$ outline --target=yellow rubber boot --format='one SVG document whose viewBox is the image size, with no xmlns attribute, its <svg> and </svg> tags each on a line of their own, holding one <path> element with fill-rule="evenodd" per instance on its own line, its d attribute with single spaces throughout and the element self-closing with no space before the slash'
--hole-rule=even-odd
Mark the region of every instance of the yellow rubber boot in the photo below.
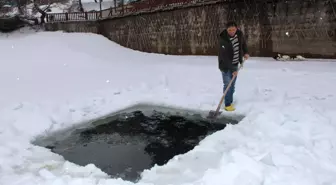
<svg viewBox="0 0 336 185">
<path fill-rule="evenodd" d="M 234 111 L 235 109 L 235 107 L 231 104 L 230 106 L 226 106 L 225 109 L 227 111 Z"/>
</svg>

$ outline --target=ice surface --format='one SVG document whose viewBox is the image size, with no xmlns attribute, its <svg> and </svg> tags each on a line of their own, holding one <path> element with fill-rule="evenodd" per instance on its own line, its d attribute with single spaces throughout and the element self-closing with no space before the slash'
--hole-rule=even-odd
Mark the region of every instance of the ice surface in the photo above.
<svg viewBox="0 0 336 185">
<path fill-rule="evenodd" d="M 218 70 L 216 57 L 188 56 L 172 56 L 143 53 L 124 48 L 101 36 L 93 34 L 52 32 L 33 33 L 20 33 L 0 35 L 0 76 L 1 93 L 0 101 L 0 184 L 9 185 L 25 184 L 81 185 L 98 184 L 102 185 L 121 184 L 133 184 L 119 179 L 112 179 L 93 165 L 80 166 L 67 162 L 61 157 L 44 148 L 35 146 L 30 143 L 35 137 L 106 115 L 134 104 L 146 102 L 184 108 L 198 109 L 204 111 L 215 110 L 222 91 L 221 75 Z M 336 111 L 335 60 L 312 59 L 304 62 L 278 62 L 265 58 L 250 58 L 238 76 L 235 100 L 237 111 L 226 115 L 243 115 L 247 116 L 238 124 L 227 126 L 224 130 L 213 134 L 205 139 L 193 150 L 183 155 L 177 156 L 164 166 L 156 166 L 142 174 L 143 178 L 138 184 L 184 184 L 271 185 L 289 185 L 293 184 L 318 185 L 336 185 L 336 179 Z"/>
</svg>

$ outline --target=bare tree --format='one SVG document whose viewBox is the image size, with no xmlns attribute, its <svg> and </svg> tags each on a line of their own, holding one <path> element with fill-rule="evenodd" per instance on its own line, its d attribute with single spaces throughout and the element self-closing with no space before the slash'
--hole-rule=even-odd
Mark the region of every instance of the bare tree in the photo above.
<svg viewBox="0 0 336 185">
<path fill-rule="evenodd" d="M 45 18 L 47 17 L 47 13 L 46 12 L 50 7 L 51 4 L 48 4 L 45 8 L 41 9 L 38 4 L 37 4 L 35 0 L 33 0 L 34 7 L 41 15 L 40 20 L 41 18 L 41 22 L 40 22 L 41 24 L 45 23 Z"/>
<path fill-rule="evenodd" d="M 45 2 L 46 1 L 43 2 L 39 0 L 13 0 L 16 4 L 17 11 L 18 13 L 14 16 L 0 19 L 0 31 L 3 32 L 8 32 L 13 31 L 24 26 L 30 26 L 30 27 L 39 29 L 39 25 L 38 27 L 34 26 L 37 25 L 44 24 L 47 16 L 47 12 L 49 9 L 51 4 L 42 7 L 41 4 Z M 33 16 L 33 12 L 40 13 L 39 19 L 35 16 Z M 3 5 L 3 0 L 0 0 L 1 4 L 2 7 Z M 28 8 L 32 8 L 32 11 L 28 11 Z"/>
<path fill-rule="evenodd" d="M 82 0 L 78 0 L 79 6 L 79 11 L 83 13 L 84 11 L 83 5 L 82 4 Z"/>
<path fill-rule="evenodd" d="M 6 3 L 5 1 L 0 1 L 0 11 L 2 8 Z"/>
<path fill-rule="evenodd" d="M 17 6 L 18 12 L 20 15 L 25 15 L 26 13 L 26 6 L 29 2 L 29 0 L 15 0 Z"/>
</svg>

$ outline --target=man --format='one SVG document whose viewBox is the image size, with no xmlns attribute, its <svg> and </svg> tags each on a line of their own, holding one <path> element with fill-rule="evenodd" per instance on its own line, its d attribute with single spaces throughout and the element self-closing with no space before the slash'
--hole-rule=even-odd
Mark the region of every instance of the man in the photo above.
<svg viewBox="0 0 336 185">
<path fill-rule="evenodd" d="M 246 41 L 242 32 L 242 31 L 237 28 L 237 24 L 234 22 L 228 22 L 224 31 L 220 33 L 219 40 L 219 45 L 218 66 L 222 74 L 223 82 L 223 87 L 224 85 L 223 92 L 224 92 L 234 75 L 238 75 L 238 70 L 239 64 L 243 66 L 243 56 L 245 60 L 249 58 L 249 56 Z M 235 89 L 236 77 L 232 83 L 230 88 L 227 93 L 225 97 L 225 111 L 234 111 L 235 109 L 234 105 L 232 104 L 233 100 L 233 96 Z"/>
</svg>

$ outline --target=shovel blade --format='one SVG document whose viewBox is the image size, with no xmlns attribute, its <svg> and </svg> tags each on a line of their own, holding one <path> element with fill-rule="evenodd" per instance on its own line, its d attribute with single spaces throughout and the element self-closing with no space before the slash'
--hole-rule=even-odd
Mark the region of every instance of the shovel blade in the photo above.
<svg viewBox="0 0 336 185">
<path fill-rule="evenodd" d="M 216 111 L 210 111 L 207 117 L 209 119 L 214 119 L 218 116 L 221 115 L 222 112 L 220 111 L 216 113 Z"/>
</svg>

